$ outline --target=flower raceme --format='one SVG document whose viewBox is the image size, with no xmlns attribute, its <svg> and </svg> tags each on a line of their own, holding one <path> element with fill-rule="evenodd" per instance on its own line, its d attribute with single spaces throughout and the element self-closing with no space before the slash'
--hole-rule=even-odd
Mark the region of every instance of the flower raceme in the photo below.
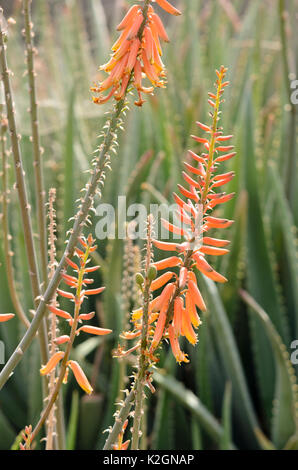
<svg viewBox="0 0 298 470">
<path fill-rule="evenodd" d="M 216 173 L 220 163 L 231 159 L 235 154 L 233 146 L 226 143 L 231 139 L 231 135 L 223 135 L 223 130 L 218 125 L 220 117 L 220 106 L 223 101 L 222 97 L 225 89 L 229 82 L 225 81 L 226 69 L 223 65 L 217 73 L 217 79 L 215 84 L 216 92 L 210 93 L 208 102 L 211 108 L 211 114 L 212 122 L 211 126 L 197 122 L 198 127 L 207 134 L 207 137 L 192 136 L 194 140 L 203 145 L 205 150 L 199 155 L 189 150 L 189 155 L 192 160 L 192 164 L 185 162 L 185 169 L 183 177 L 189 187 L 178 185 L 180 196 L 174 192 L 174 198 L 178 208 L 177 215 L 182 224 L 182 228 L 163 220 L 164 226 L 172 233 L 181 234 L 185 240 L 181 243 L 168 243 L 155 240 L 154 244 L 158 249 L 177 253 L 154 264 L 157 269 L 179 268 L 179 276 L 169 270 L 154 281 L 158 288 L 165 285 L 158 301 L 159 312 L 150 349 L 153 354 L 163 338 L 169 339 L 174 356 L 178 362 L 188 362 L 187 355 L 181 351 L 179 343 L 179 336 L 185 336 L 190 343 L 194 345 L 197 341 L 197 336 L 195 330 L 201 323 L 197 310 L 206 311 L 206 306 L 197 284 L 195 269 L 199 270 L 205 276 L 217 282 L 223 283 L 227 281 L 225 277 L 213 269 L 206 259 L 206 255 L 213 255 L 218 256 L 227 254 L 228 240 L 205 236 L 210 230 L 230 227 L 233 221 L 212 216 L 211 214 L 215 207 L 231 199 L 235 193 L 228 194 L 220 189 L 234 178 L 234 172 Z M 199 219 L 200 225 L 196 224 Z"/>
<path fill-rule="evenodd" d="M 65 272 L 61 274 L 65 284 L 76 291 L 74 293 L 59 289 L 57 291 L 60 295 L 74 302 L 74 314 L 73 316 L 68 312 L 50 304 L 48 308 L 52 314 L 64 319 L 68 322 L 71 329 L 70 335 L 64 335 L 57 338 L 55 342 L 58 345 L 66 344 L 66 351 L 60 350 L 54 353 L 46 365 L 40 369 L 41 375 L 47 375 L 56 368 L 62 360 L 62 364 L 60 373 L 63 373 L 63 382 L 66 383 L 69 369 L 72 371 L 80 387 L 88 394 L 92 393 L 92 388 L 86 376 L 80 366 L 77 362 L 69 359 L 70 354 L 73 343 L 76 336 L 83 332 L 96 335 L 105 335 L 111 333 L 111 330 L 88 325 L 78 326 L 85 321 L 91 320 L 95 314 L 94 312 L 86 314 L 81 312 L 81 307 L 84 299 L 91 295 L 96 295 L 101 293 L 104 289 L 104 287 L 94 289 L 90 289 L 89 285 L 93 283 L 93 279 L 85 276 L 97 270 L 100 266 L 88 267 L 90 260 L 90 253 L 96 250 L 92 236 L 90 234 L 87 239 L 81 237 L 79 240 L 82 248 L 75 248 L 75 255 L 80 259 L 78 264 L 71 259 L 67 258 L 67 262 L 76 275 L 70 275 Z"/>
<path fill-rule="evenodd" d="M 171 256 L 154 263 L 157 272 L 168 269 L 152 281 L 150 288 L 152 295 L 157 289 L 162 289 L 161 294 L 149 303 L 149 319 L 151 344 L 148 353 L 151 359 L 155 360 L 154 353 L 164 338 L 168 339 L 177 362 L 188 362 L 187 355 L 180 349 L 179 337 L 184 336 L 194 346 L 197 342 L 197 335 L 195 330 L 201 323 L 197 310 L 206 311 L 206 306 L 197 284 L 195 269 L 214 281 L 222 283 L 228 281 L 225 277 L 213 269 L 206 259 L 206 255 L 213 255 L 218 256 L 227 254 L 228 240 L 211 237 L 208 232 L 213 229 L 222 229 L 230 227 L 233 221 L 212 216 L 211 214 L 215 207 L 230 200 L 235 194 L 227 194 L 220 188 L 228 183 L 234 176 L 233 172 L 217 174 L 217 169 L 221 163 L 230 159 L 235 155 L 232 145 L 226 144 L 232 137 L 223 135 L 222 128 L 218 126 L 220 115 L 220 107 L 224 90 L 228 83 L 225 79 L 227 69 L 222 67 L 217 72 L 216 93 L 210 93 L 208 102 L 212 109 L 210 114 L 212 119 L 211 126 L 197 122 L 198 127 L 207 134 L 207 138 L 192 136 L 194 140 L 203 145 L 205 150 L 199 155 L 189 150 L 189 156 L 193 160 L 192 164 L 185 162 L 186 171 L 183 172 L 183 177 L 189 187 L 178 185 L 181 196 L 174 192 L 174 198 L 178 208 L 177 215 L 182 224 L 178 226 L 163 220 L 162 221 L 167 230 L 172 233 L 184 238 L 183 242 L 177 243 L 154 240 L 154 244 L 159 250 L 171 252 Z M 135 325 L 135 331 L 126 334 L 127 340 L 140 336 L 141 322 L 143 312 L 141 308 L 133 312 L 132 319 Z M 173 272 L 170 268 L 178 268 L 179 273 Z"/>
<path fill-rule="evenodd" d="M 98 104 L 106 103 L 113 95 L 116 100 L 121 100 L 125 95 L 129 84 L 132 83 L 138 94 L 139 98 L 134 104 L 141 107 L 144 101 L 141 93 L 148 94 L 153 93 L 155 87 L 165 87 L 166 72 L 165 67 L 161 59 L 162 54 L 161 41 L 170 42 L 163 24 L 160 18 L 155 12 L 153 7 L 150 2 L 148 9 L 136 4 L 131 7 L 124 18 L 118 26 L 117 30 L 122 32 L 112 48 L 113 53 L 108 63 L 99 68 L 110 75 L 97 86 L 92 87 L 91 91 L 99 93 L 99 97 L 93 97 L 93 101 Z M 166 0 L 156 0 L 160 7 L 169 13 L 175 15 L 181 15 L 180 11 L 175 8 Z M 144 86 L 142 81 L 144 76 L 148 78 L 152 86 L 148 87 Z M 105 97 L 100 94 L 106 90 L 110 90 Z"/>
</svg>

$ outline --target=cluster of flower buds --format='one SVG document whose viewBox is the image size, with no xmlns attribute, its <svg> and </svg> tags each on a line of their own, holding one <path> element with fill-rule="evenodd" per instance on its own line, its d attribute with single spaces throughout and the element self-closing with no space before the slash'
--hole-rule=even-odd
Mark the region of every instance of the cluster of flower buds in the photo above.
<svg viewBox="0 0 298 470">
<path fill-rule="evenodd" d="M 32 425 L 29 425 L 28 427 L 27 425 L 22 433 L 22 436 L 24 443 L 20 443 L 20 450 L 30 450 L 31 448 L 31 441 L 32 429 Z"/>
<path fill-rule="evenodd" d="M 212 108 L 212 123 L 211 127 L 201 123 L 196 124 L 208 134 L 209 138 L 193 136 L 195 140 L 203 145 L 206 151 L 199 155 L 190 150 L 189 155 L 194 160 L 192 164 L 185 162 L 185 166 L 188 173 L 183 172 L 183 177 L 188 184 L 189 188 L 178 185 L 179 190 L 186 201 L 176 194 L 173 195 L 177 205 L 177 213 L 179 224 L 173 224 L 163 219 L 163 224 L 169 232 L 184 241 L 177 243 L 154 240 L 154 244 L 157 248 L 175 254 L 153 264 L 157 271 L 175 267 L 179 274 L 169 269 L 151 282 L 151 293 L 162 288 L 161 294 L 150 302 L 149 315 L 149 323 L 152 327 L 150 333 L 152 337 L 149 353 L 154 360 L 153 355 L 163 338 L 169 339 L 174 356 L 179 363 L 188 361 L 187 355 L 180 350 L 179 337 L 184 336 L 193 346 L 197 341 L 197 335 L 195 330 L 201 323 L 197 310 L 206 311 L 206 306 L 197 284 L 195 268 L 212 280 L 222 283 L 228 281 L 224 276 L 213 269 L 206 259 L 206 255 L 223 255 L 227 253 L 228 240 L 215 238 L 205 235 L 209 230 L 229 227 L 233 221 L 216 217 L 209 215 L 215 206 L 230 200 L 235 195 L 217 191 L 234 177 L 233 171 L 217 175 L 216 171 L 220 163 L 228 160 L 234 156 L 233 146 L 225 144 L 232 136 L 224 136 L 222 130 L 218 125 L 223 92 L 228 83 L 224 80 L 227 69 L 223 67 L 217 72 L 216 93 L 209 93 L 209 103 Z M 137 322 L 143 317 L 143 308 L 133 312 L 132 319 L 135 323 L 135 332 L 125 334 L 126 338 L 140 336 L 141 323 Z"/>
<path fill-rule="evenodd" d="M 135 103 L 138 107 L 145 103 L 141 93 L 149 94 L 153 92 L 155 87 L 164 87 L 166 74 L 165 68 L 161 59 L 162 53 L 160 40 L 169 41 L 169 39 L 162 22 L 160 18 L 155 12 L 151 4 L 145 12 L 140 5 L 133 5 L 129 10 L 124 18 L 116 29 L 121 32 L 120 36 L 112 47 L 113 53 L 109 62 L 99 68 L 110 74 L 107 78 L 97 86 L 92 87 L 90 91 L 101 94 L 98 97 L 93 97 L 93 101 L 98 104 L 106 103 L 113 95 L 116 100 L 121 100 L 125 95 L 129 84 L 132 83 L 138 93 L 139 98 Z M 159 5 L 170 14 L 177 15 L 181 15 L 180 11 L 175 8 L 166 0 L 155 0 Z M 153 85 L 149 87 L 144 86 L 142 81 L 145 75 Z M 105 90 L 110 90 L 106 97 L 101 95 Z"/>
<path fill-rule="evenodd" d="M 102 287 L 91 290 L 88 286 L 94 282 L 93 279 L 85 276 L 97 270 L 99 266 L 88 267 L 90 260 L 90 254 L 96 250 L 92 236 L 90 234 L 87 239 L 81 237 L 79 240 L 82 248 L 75 248 L 75 255 L 80 259 L 78 264 L 69 258 L 65 259 L 76 275 L 70 275 L 65 272 L 61 274 L 64 283 L 74 289 L 74 293 L 60 289 L 57 290 L 58 294 L 74 303 L 74 315 L 53 305 L 48 305 L 48 309 L 55 315 L 66 320 L 71 328 L 70 335 L 64 335 L 56 338 L 55 343 L 58 345 L 66 344 L 66 351 L 57 351 L 50 359 L 46 365 L 42 367 L 40 371 L 41 375 L 47 375 L 62 361 L 65 370 L 64 383 L 66 383 L 69 369 L 71 369 L 80 387 L 88 394 L 92 393 L 92 388 L 79 364 L 75 361 L 69 359 L 71 349 L 76 336 L 83 332 L 95 335 L 106 335 L 112 332 L 112 330 L 83 324 L 84 321 L 92 320 L 96 312 L 86 313 L 81 313 L 81 307 L 84 301 L 88 296 L 100 294 L 106 288 Z M 79 327 L 80 323 L 84 325 Z"/>
<path fill-rule="evenodd" d="M 0 323 L 8 321 L 14 317 L 15 315 L 11 313 L 6 313 L 8 314 L 0 314 Z"/>
<path fill-rule="evenodd" d="M 115 450 L 127 450 L 130 443 L 130 440 L 126 440 L 124 443 L 123 440 L 124 434 L 128 424 L 128 418 L 124 423 L 122 429 L 120 434 L 119 432 L 117 443 L 112 446 L 112 449 Z"/>
</svg>

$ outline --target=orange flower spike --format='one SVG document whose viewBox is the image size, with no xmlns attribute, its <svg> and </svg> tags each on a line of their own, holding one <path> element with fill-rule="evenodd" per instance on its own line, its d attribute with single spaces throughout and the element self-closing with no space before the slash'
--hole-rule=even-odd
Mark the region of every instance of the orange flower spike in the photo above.
<svg viewBox="0 0 298 470">
<path fill-rule="evenodd" d="M 80 366 L 77 361 L 69 360 L 67 364 L 71 369 L 73 372 L 76 379 L 79 385 L 87 394 L 91 394 L 93 391 L 93 389 L 90 384 L 85 374 Z"/>
<path fill-rule="evenodd" d="M 133 5 L 128 11 L 124 18 L 123 19 L 117 27 L 117 31 L 120 31 L 132 25 L 140 9 L 139 5 Z"/>
<path fill-rule="evenodd" d="M 186 294 L 185 298 L 186 306 L 186 311 L 191 321 L 192 325 L 196 328 L 201 324 L 201 322 L 199 317 L 197 313 L 195 304 L 192 299 L 191 295 L 189 291 L 187 291 Z"/>
<path fill-rule="evenodd" d="M 176 360 L 179 364 L 182 362 L 189 362 L 188 358 L 187 360 L 187 355 L 181 351 L 178 339 L 176 334 L 172 325 L 170 325 L 168 329 L 170 342 L 171 348 L 173 353 Z"/>
<path fill-rule="evenodd" d="M 15 315 L 11 313 L 12 314 L 0 314 L 0 323 L 8 321 L 14 317 Z"/>
<path fill-rule="evenodd" d="M 63 358 L 65 353 L 62 351 L 58 351 L 51 357 L 47 364 L 40 369 L 40 374 L 42 375 L 46 375 L 50 373 L 57 365 Z"/>
<path fill-rule="evenodd" d="M 181 297 L 176 297 L 175 301 L 174 302 L 174 310 L 173 325 L 176 336 L 181 334 L 182 326 L 183 302 L 183 301 Z"/>
<path fill-rule="evenodd" d="M 154 291 L 160 288 L 166 284 L 167 282 L 171 280 L 174 275 L 175 274 L 171 272 L 167 272 L 157 278 L 153 281 L 152 282 L 150 287 L 151 291 Z"/>
<path fill-rule="evenodd" d="M 82 331 L 87 333 L 96 335 L 100 336 L 105 335 L 112 333 L 112 330 L 108 329 L 98 328 L 100 327 L 88 326 L 82 326 L 76 331 L 76 335 L 80 335 L 78 334 Z"/>
<path fill-rule="evenodd" d="M 157 262 L 155 263 L 154 264 L 157 270 L 161 270 L 167 268 L 175 267 L 179 266 L 182 262 L 182 260 L 176 256 L 173 256 Z"/>
<path fill-rule="evenodd" d="M 155 0 L 157 4 L 167 12 L 168 13 L 177 16 L 181 15 L 182 13 L 172 5 L 166 0 Z"/>
</svg>

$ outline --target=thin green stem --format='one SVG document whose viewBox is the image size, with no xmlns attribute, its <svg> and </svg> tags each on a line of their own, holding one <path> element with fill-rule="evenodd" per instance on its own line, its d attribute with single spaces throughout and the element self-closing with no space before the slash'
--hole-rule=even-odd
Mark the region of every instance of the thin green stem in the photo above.
<svg viewBox="0 0 298 470">
<path fill-rule="evenodd" d="M 143 305 L 142 328 L 138 373 L 135 379 L 136 384 L 135 397 L 135 405 L 132 438 L 132 443 L 131 450 L 138 450 L 140 437 L 141 424 L 143 409 L 143 405 L 144 389 L 146 381 L 146 373 L 149 367 L 148 354 L 148 334 L 149 314 L 150 292 L 151 279 L 148 275 L 151 261 L 152 245 L 152 232 L 151 219 L 149 215 L 147 225 L 148 223 L 147 232 L 146 260 L 145 273 L 146 273 L 143 297 Z"/>
<path fill-rule="evenodd" d="M 6 35 L 0 28 L 0 63 L 4 88 L 7 111 L 7 117 L 9 126 L 15 170 L 16 180 L 16 184 L 20 205 L 27 256 L 34 304 L 35 308 L 37 307 L 41 293 L 33 237 L 30 215 L 30 207 L 25 184 L 24 173 L 19 143 L 19 137 L 16 128 L 15 116 L 12 91 L 10 81 L 10 73 L 7 66 L 6 49 Z M 48 359 L 48 347 L 45 320 L 38 324 L 39 329 L 38 333 L 40 344 L 42 362 L 46 363 Z M 34 334 L 38 331 L 36 330 Z"/>
<path fill-rule="evenodd" d="M 47 272 L 47 263 L 48 265 L 47 252 L 46 225 L 45 200 L 45 196 L 41 157 L 41 151 L 39 133 L 38 114 L 38 110 L 36 94 L 35 74 L 34 65 L 34 56 L 36 52 L 32 39 L 33 37 L 31 14 L 31 7 L 32 0 L 24 0 L 23 4 L 25 24 L 25 28 L 24 33 L 26 45 L 26 56 L 30 101 L 30 110 L 32 133 L 33 154 L 34 158 L 33 164 L 34 168 L 35 184 L 35 190 L 37 210 L 38 231 L 41 262 L 42 279 L 44 284 L 44 289 L 46 286 L 48 281 Z"/>
<path fill-rule="evenodd" d="M 120 411 L 115 420 L 114 426 L 111 430 L 104 446 L 103 450 L 111 450 L 114 443 L 116 442 L 117 438 L 121 431 L 124 423 L 130 413 L 135 396 L 135 388 L 133 385 L 124 402 Z"/>
</svg>

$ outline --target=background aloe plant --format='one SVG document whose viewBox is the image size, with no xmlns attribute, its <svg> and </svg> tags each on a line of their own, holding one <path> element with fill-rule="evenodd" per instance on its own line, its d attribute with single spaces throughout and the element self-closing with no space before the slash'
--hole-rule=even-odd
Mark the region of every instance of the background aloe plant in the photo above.
<svg viewBox="0 0 298 470">
<path fill-rule="evenodd" d="M 297 370 L 290 362 L 291 342 L 298 338 L 298 279 L 296 226 L 298 217 L 296 154 L 296 109 L 289 99 L 289 71 L 295 79 L 295 18 L 298 2 L 243 0 L 176 1 L 184 13 L 171 32 L 172 46 L 166 51 L 169 82 L 166 90 L 149 100 L 141 115 L 138 109 L 132 109 L 120 142 L 120 150 L 105 185 L 102 202 L 117 203 L 118 194 L 127 195 L 128 203 L 139 202 L 145 203 L 169 201 L 181 174 L 182 164 L 196 120 L 204 121 L 207 113 L 205 98 L 214 77 L 214 69 L 224 64 L 229 66 L 228 78 L 231 82 L 226 98 L 223 126 L 234 132 L 238 156 L 226 166 L 237 174 L 228 189 L 237 193 L 237 197 L 222 208 L 222 216 L 236 220 L 230 231 L 231 253 L 221 260 L 214 260 L 214 264 L 230 281 L 219 288 L 210 281 L 200 279 L 209 310 L 203 319 L 198 348 L 187 347 L 191 358 L 190 365 L 178 367 L 171 356 L 164 352 L 155 379 L 158 391 L 146 405 L 151 411 L 147 418 L 148 438 L 142 445 L 157 449 L 298 448 L 298 431 Z M 69 219 L 73 214 L 75 201 L 87 177 L 85 173 L 107 108 L 91 105 L 89 89 L 99 64 L 104 62 L 111 42 L 110 34 L 119 18 L 117 8 L 108 12 L 101 1 L 55 0 L 49 9 L 48 2 L 35 2 L 34 21 L 39 54 L 36 59 L 41 143 L 44 149 L 45 185 L 57 187 L 58 249 L 62 250 Z M 65 392 L 67 435 L 67 448 L 101 448 L 106 438 L 101 432 L 111 424 L 119 389 L 120 364 L 109 353 L 117 344 L 124 316 L 121 288 L 123 273 L 123 240 L 111 240 L 100 244 L 96 259 L 102 267 L 100 273 L 107 288 L 103 302 L 95 305 L 104 326 L 115 331 L 108 338 L 92 338 L 75 348 L 75 355 L 93 381 L 96 391 L 92 397 L 80 396 L 71 380 Z M 42 396 L 39 373 L 40 361 L 38 344 L 33 344 L 21 364 L 0 395 L 0 448 L 5 449 L 13 445 L 17 433 L 27 424 L 36 421 L 40 413 Z M 25 66 L 22 59 L 24 46 L 20 32 L 23 19 L 17 1 L 12 15 L 18 23 L 10 28 L 8 56 L 14 75 L 15 100 L 26 174 L 33 186 L 27 82 L 23 77 Z M 14 253 L 13 260 L 22 306 L 27 313 L 32 307 L 23 236 L 19 216 L 9 218 Z M 5 343 L 7 358 L 24 332 L 24 326 L 15 320 L 1 326 L 0 337 Z M 12 309 L 7 287 L 2 242 L 0 248 L 0 311 L 6 312 Z M 17 198 L 13 186 L 13 168 L 9 172 L 10 187 L 10 214 L 18 214 Z M 29 193 L 31 205 L 36 208 L 34 190 Z"/>
</svg>

